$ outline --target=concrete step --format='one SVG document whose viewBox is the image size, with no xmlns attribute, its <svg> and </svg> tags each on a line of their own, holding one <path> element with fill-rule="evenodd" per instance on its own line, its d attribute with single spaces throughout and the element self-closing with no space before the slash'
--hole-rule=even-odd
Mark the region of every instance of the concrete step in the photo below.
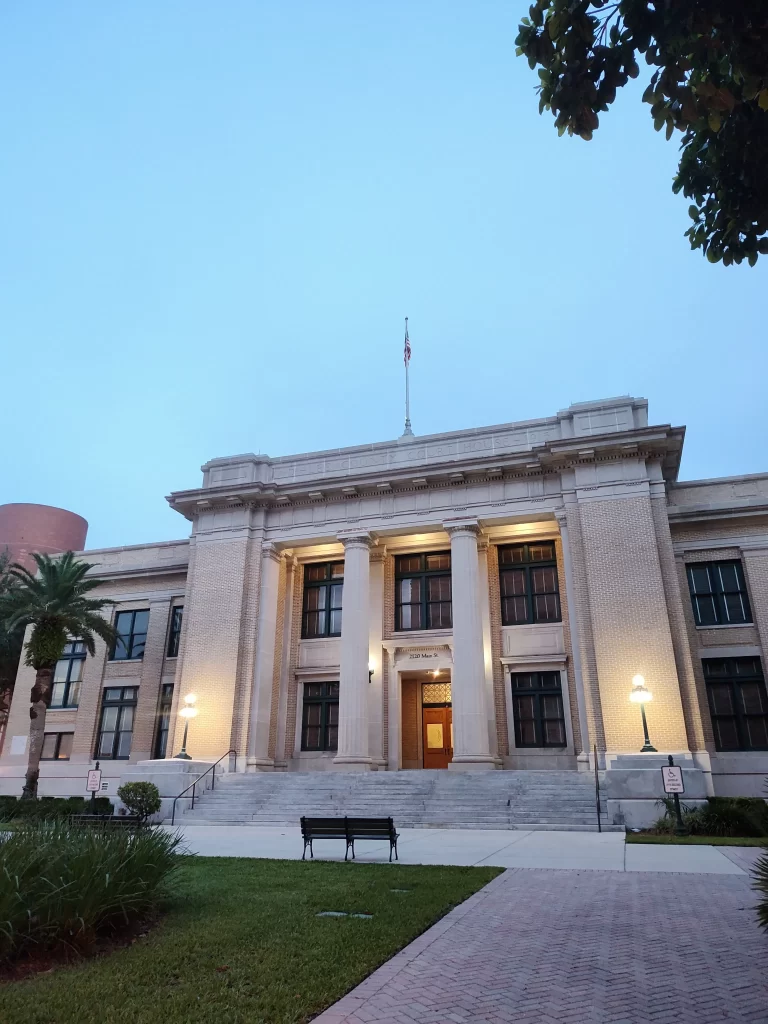
<svg viewBox="0 0 768 1024">
<path fill-rule="evenodd" d="M 392 816 L 400 827 L 444 827 L 514 829 L 539 828 L 589 830 L 596 828 L 594 777 L 587 773 L 555 771 L 509 771 L 466 773 L 439 771 L 415 771 L 411 772 L 341 773 L 331 772 L 228 774 L 217 779 L 216 789 L 198 797 L 194 810 L 187 810 L 178 820 L 184 824 L 258 824 L 284 826 L 297 825 L 301 816 Z"/>
</svg>

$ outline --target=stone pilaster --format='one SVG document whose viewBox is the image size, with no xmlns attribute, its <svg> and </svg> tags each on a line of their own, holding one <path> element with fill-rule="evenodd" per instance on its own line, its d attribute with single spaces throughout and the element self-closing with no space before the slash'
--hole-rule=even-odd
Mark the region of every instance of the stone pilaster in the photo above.
<svg viewBox="0 0 768 1024">
<path fill-rule="evenodd" d="M 486 707 L 483 626 L 479 585 L 478 541 L 479 529 L 477 521 L 465 520 L 444 524 L 451 541 L 454 665 L 451 682 L 454 742 L 454 756 L 449 768 L 455 770 L 492 769 L 497 766 L 489 744 L 488 717 Z"/>
<path fill-rule="evenodd" d="M 167 638 L 171 599 L 150 602 L 150 611 L 147 636 L 141 668 L 141 675 L 130 755 L 131 762 L 149 759 L 153 757 L 153 745 L 161 681 Z"/>
<path fill-rule="evenodd" d="M 333 762 L 334 768 L 341 770 L 371 770 L 372 762 L 369 752 L 368 722 L 370 587 L 370 550 L 373 541 L 368 533 L 358 533 L 339 538 L 345 547 L 344 584 L 342 598 L 342 622 L 340 668 L 338 750 Z"/>
<path fill-rule="evenodd" d="M 275 762 L 269 753 L 269 748 L 278 607 L 281 555 L 273 543 L 262 544 L 261 579 L 257 636 L 247 753 L 247 765 L 249 770 L 271 770 Z"/>
<path fill-rule="evenodd" d="M 687 752 L 688 744 L 652 509 L 647 483 L 639 480 L 630 496 L 623 497 L 610 493 L 593 498 L 587 490 L 578 496 L 600 697 L 607 750 L 613 753 L 640 751 L 643 737 L 638 707 L 628 701 L 634 675 L 642 673 L 654 698 L 647 711 L 651 742 L 662 752 Z"/>
<path fill-rule="evenodd" d="M 577 759 L 580 765 L 589 766 L 590 739 L 581 656 L 581 637 L 572 558 L 566 514 L 564 510 L 555 513 L 560 530 L 564 571 L 565 575 L 567 612 L 571 638 L 573 678 L 579 721 L 579 751 Z"/>
</svg>

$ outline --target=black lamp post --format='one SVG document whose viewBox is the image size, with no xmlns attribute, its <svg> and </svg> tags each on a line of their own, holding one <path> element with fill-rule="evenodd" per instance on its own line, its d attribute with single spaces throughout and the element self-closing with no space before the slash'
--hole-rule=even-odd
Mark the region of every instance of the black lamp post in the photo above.
<svg viewBox="0 0 768 1024">
<path fill-rule="evenodd" d="M 194 707 L 197 697 L 193 694 L 189 694 L 184 699 L 184 705 L 179 712 L 179 715 L 184 718 L 185 724 L 181 751 L 175 757 L 175 759 L 191 759 L 190 755 L 186 751 L 189 723 L 191 719 L 197 716 L 198 710 Z"/>
<path fill-rule="evenodd" d="M 633 688 L 629 699 L 634 703 L 640 704 L 644 736 L 644 742 L 641 752 L 657 752 L 655 747 L 651 744 L 649 736 L 645 708 L 645 703 L 652 701 L 652 694 L 645 686 L 645 681 L 643 675 L 637 675 L 632 680 Z"/>
</svg>

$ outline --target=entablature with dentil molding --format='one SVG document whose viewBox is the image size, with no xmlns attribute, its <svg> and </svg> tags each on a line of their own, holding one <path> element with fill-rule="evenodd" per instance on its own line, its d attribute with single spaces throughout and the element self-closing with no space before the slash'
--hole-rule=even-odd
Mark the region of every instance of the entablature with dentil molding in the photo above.
<svg viewBox="0 0 768 1024">
<path fill-rule="evenodd" d="M 167 499 L 170 505 L 191 521 L 207 511 L 242 506 L 276 509 L 287 507 L 327 505 L 352 501 L 367 501 L 406 494 L 421 494 L 448 489 L 468 490 L 479 484 L 489 485 L 517 481 L 540 481 L 542 493 L 560 493 L 560 473 L 593 464 L 626 460 L 650 460 L 659 464 L 665 480 L 675 480 L 678 470 L 684 434 L 684 429 L 662 426 L 566 439 L 558 438 L 534 445 L 524 451 L 466 451 L 459 458 L 453 450 L 441 460 L 396 468 L 390 465 L 361 467 L 353 474 L 348 462 L 336 471 L 283 483 L 278 478 L 267 479 L 264 457 L 244 456 L 241 460 L 215 460 L 227 465 L 232 472 L 243 470 L 242 477 L 253 476 L 249 459 L 258 459 L 261 479 L 242 479 L 208 484 L 201 488 L 172 493 Z"/>
</svg>

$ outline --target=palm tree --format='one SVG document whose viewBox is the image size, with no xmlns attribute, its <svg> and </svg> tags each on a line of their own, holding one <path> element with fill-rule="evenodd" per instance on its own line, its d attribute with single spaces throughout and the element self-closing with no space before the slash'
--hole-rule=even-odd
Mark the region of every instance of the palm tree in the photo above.
<svg viewBox="0 0 768 1024">
<path fill-rule="evenodd" d="M 95 635 L 112 644 L 115 637 L 114 629 L 102 616 L 102 611 L 114 602 L 104 599 L 90 599 L 86 595 L 100 585 L 100 580 L 84 578 L 92 565 L 76 559 L 72 551 L 54 558 L 46 554 L 32 554 L 39 571 L 34 575 L 21 565 L 13 564 L 8 571 L 13 581 L 7 592 L 0 597 L 0 618 L 9 632 L 19 627 L 33 626 L 25 650 L 25 663 L 37 672 L 31 695 L 28 765 L 22 799 L 36 799 L 40 760 L 44 737 L 46 714 L 51 701 L 53 672 L 67 642 L 73 639 L 82 641 L 91 655 L 95 655 Z"/>
</svg>

